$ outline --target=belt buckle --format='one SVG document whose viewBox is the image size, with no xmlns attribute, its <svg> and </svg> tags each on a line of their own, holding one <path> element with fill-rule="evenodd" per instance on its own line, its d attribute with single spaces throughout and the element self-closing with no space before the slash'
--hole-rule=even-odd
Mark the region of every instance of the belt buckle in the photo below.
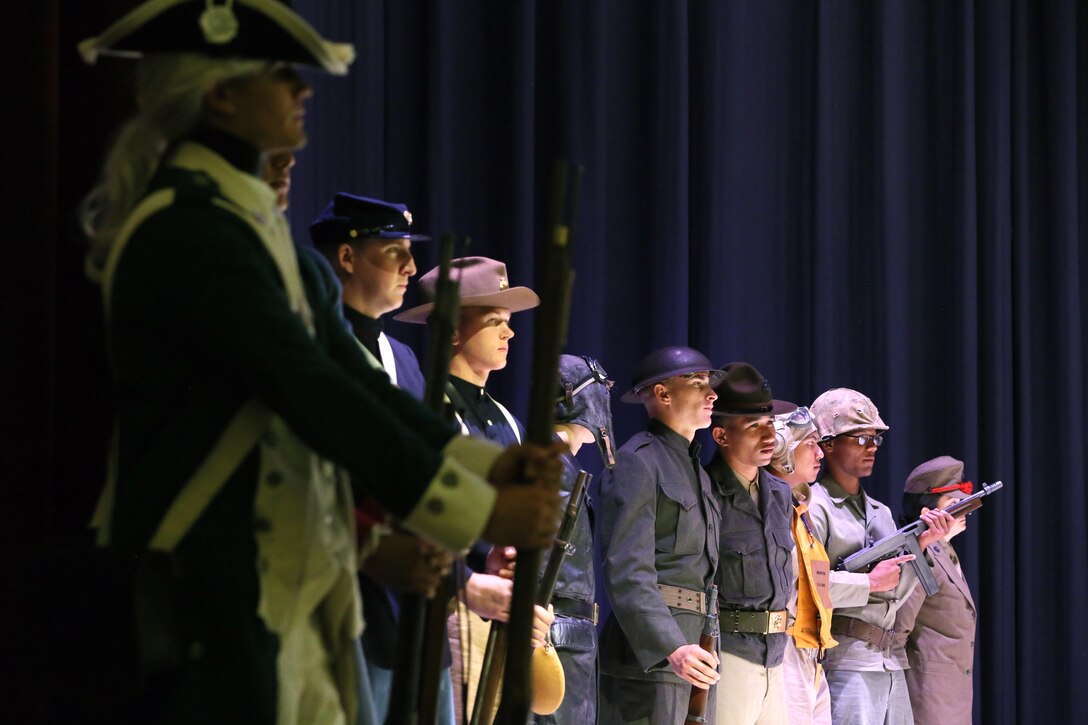
<svg viewBox="0 0 1088 725">
<path fill-rule="evenodd" d="M 785 619 L 781 611 L 775 612 L 768 612 L 768 620 L 767 633 L 778 633 L 784 631 Z"/>
</svg>

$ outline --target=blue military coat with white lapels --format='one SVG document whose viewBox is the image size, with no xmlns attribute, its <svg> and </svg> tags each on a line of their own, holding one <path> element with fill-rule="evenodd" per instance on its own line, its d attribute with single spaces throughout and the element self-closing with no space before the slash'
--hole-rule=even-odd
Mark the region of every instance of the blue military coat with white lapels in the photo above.
<svg viewBox="0 0 1088 725">
<path fill-rule="evenodd" d="M 368 662 L 385 669 L 393 669 L 395 665 L 399 603 L 397 595 L 393 590 L 379 584 L 365 575 L 360 573 L 359 582 L 367 624 L 362 640 Z M 373 364 L 384 369 L 392 382 L 418 399 L 422 399 L 425 392 L 425 382 L 415 353 L 406 345 L 382 332 L 377 341 L 381 360 L 372 359 Z M 344 315 L 358 340 L 372 331 L 375 323 L 372 319 L 345 305 Z M 364 345 L 365 354 L 373 359 L 372 355 Z"/>
</svg>

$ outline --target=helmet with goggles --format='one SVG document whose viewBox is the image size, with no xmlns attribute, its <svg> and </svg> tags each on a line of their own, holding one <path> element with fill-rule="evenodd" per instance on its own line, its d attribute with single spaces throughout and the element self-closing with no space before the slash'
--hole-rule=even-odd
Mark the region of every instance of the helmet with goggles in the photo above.
<svg viewBox="0 0 1088 725">
<path fill-rule="evenodd" d="M 801 406 L 792 412 L 775 416 L 774 421 L 776 439 L 774 452 L 770 464 L 772 468 L 790 474 L 795 470 L 794 451 L 803 440 L 813 434 L 818 434 L 817 426 L 809 408 Z"/>
</svg>

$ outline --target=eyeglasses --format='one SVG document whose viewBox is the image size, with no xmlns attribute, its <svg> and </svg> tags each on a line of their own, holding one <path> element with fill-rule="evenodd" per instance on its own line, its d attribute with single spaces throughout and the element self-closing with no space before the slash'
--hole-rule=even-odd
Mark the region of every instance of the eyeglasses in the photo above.
<svg viewBox="0 0 1088 725">
<path fill-rule="evenodd" d="M 952 484 L 936 488 L 930 489 L 930 493 L 945 493 L 959 490 L 968 495 L 970 495 L 973 491 L 973 483 L 970 481 L 965 481 L 958 484 Z"/>
<path fill-rule="evenodd" d="M 840 434 L 835 438 L 846 437 L 855 441 L 858 445 L 863 447 L 868 445 L 871 441 L 873 446 L 878 447 L 882 445 L 884 438 L 883 434 L 869 435 Z"/>
</svg>

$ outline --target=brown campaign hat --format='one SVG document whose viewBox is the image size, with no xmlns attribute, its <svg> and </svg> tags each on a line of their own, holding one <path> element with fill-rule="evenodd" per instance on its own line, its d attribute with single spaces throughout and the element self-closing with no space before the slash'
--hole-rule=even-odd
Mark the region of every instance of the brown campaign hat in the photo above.
<svg viewBox="0 0 1088 725">
<path fill-rule="evenodd" d="M 485 257 L 467 257 L 451 260 L 451 278 L 459 282 L 460 307 L 500 307 L 509 309 L 511 313 L 522 311 L 539 306 L 540 300 L 537 294 L 527 287 L 510 287 L 506 266 L 501 262 Z M 425 324 L 434 307 L 433 302 L 439 275 L 439 268 L 435 267 L 420 278 L 419 285 L 424 297 L 428 302 L 404 311 L 393 318 L 399 321 L 416 324 Z"/>
<path fill-rule="evenodd" d="M 713 416 L 718 417 L 777 415 L 795 411 L 798 406 L 786 401 L 773 399 L 769 382 L 751 365 L 744 362 L 735 362 L 722 366 L 723 378 L 713 387 L 718 396 L 713 405 Z"/>
<path fill-rule="evenodd" d="M 907 478 L 904 487 L 904 493 L 926 493 L 936 488 L 959 484 L 963 481 L 965 467 L 964 462 L 947 455 L 943 455 L 924 462 L 915 468 Z M 946 492 L 951 496 L 959 498 L 967 495 L 960 491 Z"/>
</svg>

